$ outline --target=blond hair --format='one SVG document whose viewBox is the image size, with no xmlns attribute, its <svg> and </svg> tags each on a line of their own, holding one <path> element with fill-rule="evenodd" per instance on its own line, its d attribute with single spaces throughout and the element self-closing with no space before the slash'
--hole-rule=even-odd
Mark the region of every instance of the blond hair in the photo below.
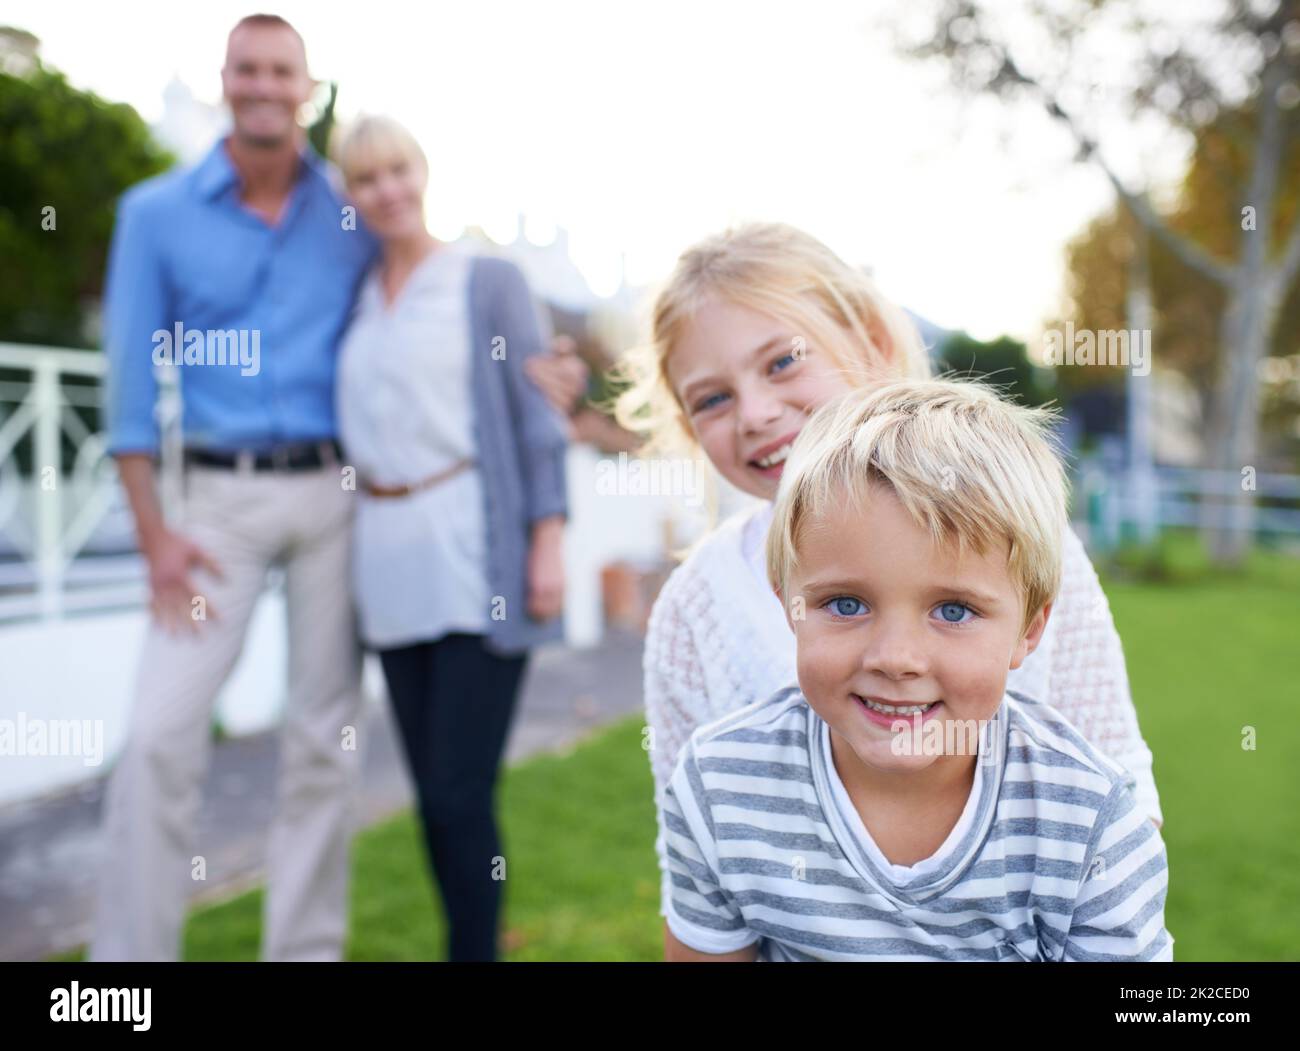
<svg viewBox="0 0 1300 1051">
<path fill-rule="evenodd" d="M 427 175 L 429 169 L 426 155 L 414 136 L 403 124 L 391 117 L 383 115 L 362 115 L 346 126 L 335 126 L 331 133 L 329 153 L 347 182 L 351 183 L 359 171 L 372 164 L 399 157 L 414 163 Z"/>
<path fill-rule="evenodd" d="M 994 390 L 974 381 L 912 380 L 889 383 L 870 391 L 851 391 L 818 410 L 803 428 L 786 463 L 776 499 L 766 550 L 768 579 L 788 601 L 786 585 L 798 559 L 798 545 L 804 526 L 847 497 L 858 508 L 872 485 L 882 485 L 892 492 L 917 524 L 927 530 L 937 544 L 984 554 L 992 545 L 1009 544 L 1008 568 L 1025 598 L 1025 628 L 1036 613 L 1055 598 L 1060 586 L 1062 537 L 1066 526 L 1067 482 L 1052 427 L 1058 414 L 1052 409 L 1022 407 L 1001 399 Z"/>
<path fill-rule="evenodd" d="M 894 377 L 928 377 L 928 356 L 915 325 L 901 309 L 881 295 L 868 275 L 847 265 L 824 244 L 803 231 L 782 223 L 749 223 L 705 239 L 685 251 L 653 304 L 648 342 L 629 351 L 617 367 L 615 375 L 630 384 L 615 401 L 614 414 L 620 425 L 647 438 L 643 453 L 696 454 L 694 439 L 684 421 L 685 410 L 667 377 L 667 359 L 685 327 L 704 302 L 715 297 L 782 320 L 831 357 L 854 387 L 878 378 L 882 370 Z"/>
</svg>

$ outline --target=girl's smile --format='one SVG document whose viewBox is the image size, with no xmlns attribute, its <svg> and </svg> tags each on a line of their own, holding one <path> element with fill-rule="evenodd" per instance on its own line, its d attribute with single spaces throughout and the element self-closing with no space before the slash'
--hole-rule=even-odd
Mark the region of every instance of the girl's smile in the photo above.
<svg viewBox="0 0 1300 1051">
<path fill-rule="evenodd" d="M 799 431 L 795 431 L 757 449 L 746 461 L 747 465 L 765 479 L 779 481 L 787 458 Z"/>
<path fill-rule="evenodd" d="M 667 374 L 682 408 L 683 421 L 717 470 L 734 486 L 753 496 L 771 500 L 775 496 L 789 449 L 810 414 L 850 387 L 826 351 L 809 347 L 807 339 L 779 320 L 723 299 L 711 298 L 696 310 L 667 359 Z"/>
</svg>

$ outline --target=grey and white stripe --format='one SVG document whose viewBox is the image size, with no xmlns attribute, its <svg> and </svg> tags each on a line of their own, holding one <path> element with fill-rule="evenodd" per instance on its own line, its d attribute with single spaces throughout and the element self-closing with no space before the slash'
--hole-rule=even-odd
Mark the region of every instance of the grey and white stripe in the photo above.
<svg viewBox="0 0 1300 1051">
<path fill-rule="evenodd" d="M 1010 691 L 988 725 L 971 798 L 957 832 L 933 859 L 909 869 L 900 884 L 872 858 L 859 817 L 836 805 L 837 776 L 829 756 L 829 729 L 794 686 L 698 729 L 683 750 L 664 800 L 663 817 L 672 890 L 667 922 L 680 941 L 702 952 L 732 952 L 759 940 L 760 960 L 1170 960 L 1174 941 L 1163 925 L 1168 863 L 1160 834 L 1135 806 L 1131 775 L 1099 752 L 1052 708 Z"/>
</svg>

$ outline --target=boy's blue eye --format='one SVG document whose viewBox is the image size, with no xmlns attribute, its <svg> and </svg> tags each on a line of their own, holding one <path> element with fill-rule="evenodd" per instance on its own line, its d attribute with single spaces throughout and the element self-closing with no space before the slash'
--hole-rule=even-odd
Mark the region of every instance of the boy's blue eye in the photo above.
<svg viewBox="0 0 1300 1051">
<path fill-rule="evenodd" d="M 832 612 L 839 616 L 850 617 L 856 615 L 860 610 L 865 610 L 865 605 L 855 598 L 847 597 L 838 597 L 831 600 L 828 604 Z"/>
<path fill-rule="evenodd" d="M 942 619 L 947 623 L 968 623 L 969 619 L 964 619 L 964 614 L 969 614 L 972 619 L 977 615 L 965 604 L 957 602 L 949 602 L 940 605 L 937 609 Z"/>
<path fill-rule="evenodd" d="M 719 393 L 710 396 L 697 403 L 695 411 L 699 412 L 708 410 L 718 403 L 718 399 L 726 398 L 725 394 Z"/>
<path fill-rule="evenodd" d="M 773 371 L 780 371 L 796 360 L 792 353 L 788 353 L 783 355 L 773 363 Z"/>
</svg>

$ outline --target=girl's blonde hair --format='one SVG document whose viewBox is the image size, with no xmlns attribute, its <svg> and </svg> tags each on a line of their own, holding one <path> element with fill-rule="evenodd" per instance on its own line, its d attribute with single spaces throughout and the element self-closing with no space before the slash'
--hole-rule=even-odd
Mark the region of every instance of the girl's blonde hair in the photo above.
<svg viewBox="0 0 1300 1051">
<path fill-rule="evenodd" d="M 350 183 L 358 171 L 370 164 L 397 156 L 414 164 L 427 174 L 429 169 L 426 155 L 414 136 L 403 124 L 391 117 L 380 115 L 362 115 L 346 126 L 335 126 L 331 132 L 329 153 L 346 181 Z"/>
<path fill-rule="evenodd" d="M 778 319 L 806 338 L 808 344 L 828 354 L 856 387 L 886 372 L 889 377 L 923 378 L 930 374 L 928 355 L 915 325 L 901 309 L 881 295 L 868 275 L 849 266 L 819 240 L 800 230 L 782 223 L 748 223 L 707 238 L 685 251 L 653 304 L 649 341 L 629 351 L 617 367 L 615 377 L 629 384 L 614 402 L 614 414 L 620 425 L 647 438 L 642 454 L 696 455 L 696 443 L 684 419 L 685 410 L 667 377 L 667 361 L 685 326 L 705 301 L 715 297 Z"/>
</svg>

